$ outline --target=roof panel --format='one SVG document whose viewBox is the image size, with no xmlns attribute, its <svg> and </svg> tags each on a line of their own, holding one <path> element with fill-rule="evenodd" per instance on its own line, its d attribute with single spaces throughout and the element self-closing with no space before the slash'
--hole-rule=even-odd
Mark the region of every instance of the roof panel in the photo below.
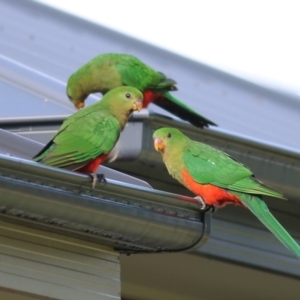
<svg viewBox="0 0 300 300">
<path fill-rule="evenodd" d="M 297 129 L 300 112 L 300 105 L 299 96 L 286 94 L 259 86 L 196 62 L 182 57 L 102 27 L 36 3 L 11 0 L 12 1 L 0 0 L 2 16 L 4 16 L 0 33 L 0 53 L 45 73 L 66 83 L 70 74 L 83 64 L 98 54 L 106 52 L 117 52 L 130 53 L 137 56 L 156 69 L 177 80 L 179 91 L 173 94 L 183 100 L 206 117 L 216 122 L 221 128 L 241 134 L 284 145 L 298 149 L 300 145 L 300 133 Z M 151 106 L 155 112 L 164 112 L 160 109 Z"/>
<path fill-rule="evenodd" d="M 51 99 L 47 99 L 41 95 L 36 94 L 22 88 L 22 87 L 9 83 L 5 81 L 0 78 L 1 102 L 0 119 L 4 118 L 6 119 L 10 118 L 27 117 L 37 117 L 35 116 L 45 117 L 50 115 L 54 115 L 69 114 L 71 110 L 69 110 L 57 105 L 57 103 Z"/>
</svg>

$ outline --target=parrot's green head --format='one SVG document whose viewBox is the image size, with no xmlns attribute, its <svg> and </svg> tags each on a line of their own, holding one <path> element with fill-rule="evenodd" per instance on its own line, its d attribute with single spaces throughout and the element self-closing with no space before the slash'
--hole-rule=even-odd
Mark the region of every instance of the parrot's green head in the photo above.
<svg viewBox="0 0 300 300">
<path fill-rule="evenodd" d="M 118 87 L 113 89 L 106 93 L 104 97 L 98 103 L 102 106 L 107 107 L 112 114 L 117 118 L 125 115 L 128 116 L 134 111 L 141 111 L 143 104 L 143 94 L 137 89 L 133 87 L 127 86 Z"/>
<path fill-rule="evenodd" d="M 153 136 L 154 142 L 154 146 L 156 150 L 157 151 L 163 153 L 173 151 L 174 149 L 178 149 L 182 147 L 188 140 L 189 142 L 189 138 L 182 133 L 182 132 L 175 128 L 171 128 L 165 127 L 159 129 L 154 132 Z"/>
<path fill-rule="evenodd" d="M 80 109 L 84 107 L 85 105 L 85 99 L 87 98 L 88 94 L 85 94 L 83 91 L 80 83 L 76 77 L 78 77 L 79 76 L 75 73 L 69 77 L 67 84 L 66 92 L 69 99 L 74 105 L 77 109 Z"/>
</svg>

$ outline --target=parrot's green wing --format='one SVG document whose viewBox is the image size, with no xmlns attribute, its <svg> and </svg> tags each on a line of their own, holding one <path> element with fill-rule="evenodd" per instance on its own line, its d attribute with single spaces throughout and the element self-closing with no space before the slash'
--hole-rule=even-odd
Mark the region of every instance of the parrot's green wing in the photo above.
<svg viewBox="0 0 300 300">
<path fill-rule="evenodd" d="M 56 135 L 33 160 L 57 167 L 66 167 L 73 170 L 77 169 L 83 166 L 88 162 L 101 155 L 109 153 L 118 139 L 120 132 L 120 126 L 117 120 L 106 110 L 99 110 L 93 111 L 89 109 L 85 109 L 67 119 L 63 124 L 60 130 Z"/>
<path fill-rule="evenodd" d="M 177 116 L 182 119 L 190 122 L 197 127 L 206 127 L 208 124 L 217 126 L 215 123 L 205 118 L 179 100 L 172 96 L 168 91 L 176 90 L 175 83 L 177 82 L 172 79 L 168 78 L 162 73 L 156 71 L 143 63 L 138 59 L 132 56 L 124 56 L 123 59 L 116 62 L 115 66 L 119 73 L 123 84 L 129 86 L 133 86 L 142 91 L 149 89 L 161 92 L 164 99 L 154 100 L 154 103 L 158 106 Z"/>
<path fill-rule="evenodd" d="M 128 86 L 132 86 L 142 91 L 146 89 L 163 89 L 175 85 L 176 83 L 174 80 L 166 78 L 164 74 L 156 71 L 143 63 L 138 59 L 132 56 L 124 56 L 123 59 L 116 62 L 115 66 L 119 73 L 120 73 L 123 84 Z"/>
<path fill-rule="evenodd" d="M 201 184 L 210 184 L 233 191 L 251 194 L 261 194 L 285 199 L 283 195 L 276 191 L 263 185 L 254 178 L 252 172 L 242 164 L 233 159 L 225 153 L 221 151 L 204 144 L 195 142 L 191 142 L 186 150 L 183 154 L 184 165 L 189 173 L 195 181 Z"/>
</svg>

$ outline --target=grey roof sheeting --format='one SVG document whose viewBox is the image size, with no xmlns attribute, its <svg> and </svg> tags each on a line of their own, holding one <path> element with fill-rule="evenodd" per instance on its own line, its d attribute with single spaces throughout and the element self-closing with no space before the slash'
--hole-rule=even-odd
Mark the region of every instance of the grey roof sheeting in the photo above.
<svg viewBox="0 0 300 300">
<path fill-rule="evenodd" d="M 192 199 L 186 197 L 142 187 L 140 179 L 135 181 L 136 185 L 132 185 L 130 176 L 125 175 L 121 176 L 116 171 L 101 168 L 107 179 L 108 183 L 105 185 L 98 183 L 94 189 L 91 188 L 91 180 L 89 176 L 46 166 L 38 163 L 15 157 L 0 154 L 0 214 L 1 218 L 15 221 L 45 229 L 85 239 L 96 241 L 110 246 L 121 252 L 138 251 L 182 251 L 200 247 L 207 239 L 210 226 L 204 224 L 204 214 L 199 214 L 199 205 Z M 42 145 L 19 136 L 0 130 L 0 140 L 4 140 L 9 146 L 8 150 L 2 142 L 0 151 L 6 153 L 11 150 L 11 145 L 14 145 L 14 152 L 18 154 L 18 150 L 25 156 L 23 148 L 38 151 Z M 123 179 L 122 183 L 111 178 Z M 208 224 L 211 216 L 207 216 Z"/>
<path fill-rule="evenodd" d="M 152 145 L 150 150 L 152 126 L 170 125 L 182 128 L 192 137 L 221 148 L 249 166 L 256 173 L 258 177 L 286 192 L 292 201 L 285 203 L 279 201 L 267 201 L 273 212 L 293 236 L 299 239 L 299 193 L 297 185 L 299 181 L 299 153 L 296 149 L 299 145 L 298 117 L 299 111 L 298 97 L 270 90 L 138 41 L 102 27 L 35 3 L 1 0 L 0 5 L 3 16 L 0 44 L 0 53 L 26 65 L 33 76 L 37 70 L 47 74 L 30 81 L 16 80 L 14 73 L 8 79 L 5 69 L 1 70 L 3 87 L 3 91 L 7 90 L 6 96 L 6 111 L 12 115 L 1 115 L 1 126 L 31 138 L 49 140 L 65 116 L 72 109 L 62 96 L 64 83 L 70 74 L 95 55 L 110 51 L 132 53 L 159 70 L 176 79 L 179 83 L 179 91 L 174 94 L 220 126 L 202 132 L 182 122 L 175 122 L 165 118 L 143 115 L 142 125 L 138 122 L 129 124 L 122 136 L 126 135 L 131 129 L 138 130 L 141 153 L 136 161 L 129 166 L 118 160 L 112 166 L 144 179 L 157 188 L 183 194 L 188 192 L 170 178 L 163 167 L 158 155 L 154 153 Z M 210 239 L 201 251 L 208 255 L 299 276 L 299 269 L 295 263 L 295 258 L 245 210 L 233 207 L 216 212 L 212 225 L 213 231 Z M 157 179 L 152 166 L 159 168 L 161 178 Z M 35 80 L 39 80 L 39 90 L 33 87 Z M 152 105 L 154 112 L 164 112 Z M 23 114 L 18 115 L 17 104 Z M 47 90 L 48 83 L 52 88 Z M 34 107 L 33 111 L 28 108 Z"/>
<path fill-rule="evenodd" d="M 286 94 L 265 88 L 214 69 L 205 65 L 185 58 L 118 33 L 103 27 L 34 2 L 13 0 L 0 0 L 1 10 L 0 53 L 66 83 L 69 76 L 79 67 L 100 53 L 111 52 L 129 53 L 137 56 L 151 66 L 163 72 L 178 82 L 179 92 L 172 93 L 209 119 L 216 122 L 223 129 L 247 136 L 253 136 L 259 139 L 297 149 L 300 149 L 300 133 L 298 129 L 300 106 L 299 96 Z M 154 106 L 150 107 L 156 112 L 164 112 Z"/>
</svg>

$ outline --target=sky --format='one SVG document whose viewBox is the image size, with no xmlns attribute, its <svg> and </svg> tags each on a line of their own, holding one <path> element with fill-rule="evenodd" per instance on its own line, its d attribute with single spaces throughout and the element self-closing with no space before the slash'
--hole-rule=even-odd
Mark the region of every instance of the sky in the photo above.
<svg viewBox="0 0 300 300">
<path fill-rule="evenodd" d="M 298 0 L 278 0 L 274 1 L 264 0 L 245 0 L 241 1 L 233 0 L 187 0 L 183 1 L 157 0 L 146 1 L 124 0 L 97 1 L 93 0 L 78 0 L 73 2 L 58 0 L 38 0 L 38 1 L 52 6 L 97 23 L 182 55 L 242 77 L 277 89 L 287 91 L 300 96 L 300 47 L 299 36 L 300 24 L 299 9 L 300 5 Z"/>
</svg>

